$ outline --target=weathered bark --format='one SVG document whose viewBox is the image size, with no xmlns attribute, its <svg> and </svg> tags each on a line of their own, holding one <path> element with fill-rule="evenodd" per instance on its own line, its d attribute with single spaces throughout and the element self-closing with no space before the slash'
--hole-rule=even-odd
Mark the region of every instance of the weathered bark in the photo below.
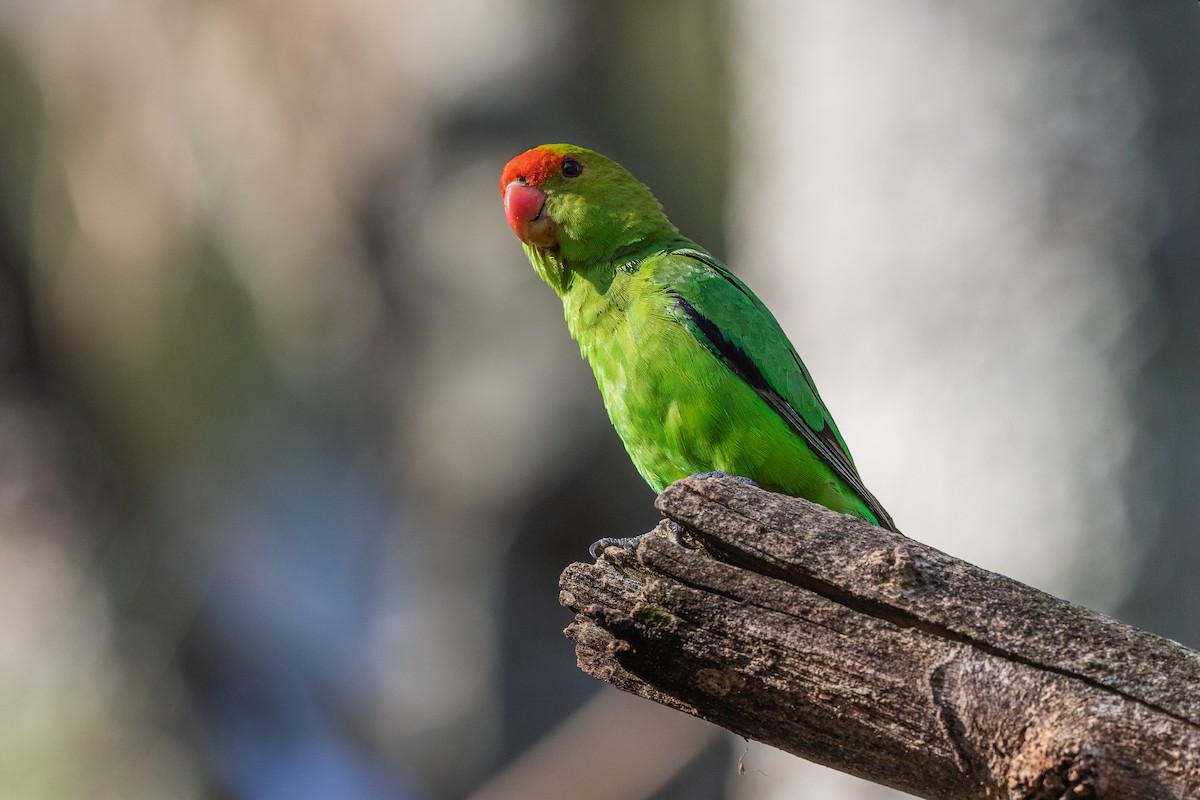
<svg viewBox="0 0 1200 800">
<path fill-rule="evenodd" d="M 562 575 L 562 602 L 578 614 L 566 634 L 575 641 L 581 669 L 620 688 L 706 719 L 739 734 L 870 780 L 928 798 L 1200 798 L 1200 653 L 958 560 L 905 537 L 800 500 L 763 492 L 733 479 L 688 479 L 664 490 L 657 505 L 667 518 L 630 553 L 610 547 L 594 565 L 571 564 Z"/>
</svg>

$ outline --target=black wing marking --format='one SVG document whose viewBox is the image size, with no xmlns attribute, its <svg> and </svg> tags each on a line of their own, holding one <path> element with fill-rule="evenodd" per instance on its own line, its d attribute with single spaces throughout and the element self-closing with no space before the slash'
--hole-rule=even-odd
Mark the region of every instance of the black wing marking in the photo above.
<svg viewBox="0 0 1200 800">
<path fill-rule="evenodd" d="M 799 412 L 771 386 L 758 366 L 746 352 L 725 337 L 717 325 L 701 313 L 687 300 L 672 292 L 676 304 L 699 334 L 700 341 L 736 375 L 748 384 L 863 501 L 876 517 L 882 527 L 896 532 L 893 520 L 874 496 L 866 488 L 840 442 L 827 422 L 820 431 L 816 431 L 805 422 Z M 797 356 L 797 364 L 811 389 L 811 379 Z M 732 277 L 725 269 L 718 269 L 720 275 Z M 741 282 L 734 279 L 733 284 L 744 292 Z"/>
</svg>

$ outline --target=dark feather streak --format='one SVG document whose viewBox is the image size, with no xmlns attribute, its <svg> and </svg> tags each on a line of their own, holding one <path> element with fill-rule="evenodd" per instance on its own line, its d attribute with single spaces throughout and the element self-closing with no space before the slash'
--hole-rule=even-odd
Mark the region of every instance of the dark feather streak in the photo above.
<svg viewBox="0 0 1200 800">
<path fill-rule="evenodd" d="M 676 304 L 702 337 L 701 341 L 736 375 L 748 384 L 768 404 L 851 489 L 855 491 L 876 517 L 882 527 L 895 530 L 893 521 L 875 497 L 867 490 L 840 442 L 827 421 L 819 432 L 805 422 L 799 412 L 771 386 L 756 363 L 745 351 L 727 339 L 716 324 L 697 310 L 691 303 L 682 297 L 672 293 Z M 732 285 L 742 288 L 734 280 Z"/>
</svg>

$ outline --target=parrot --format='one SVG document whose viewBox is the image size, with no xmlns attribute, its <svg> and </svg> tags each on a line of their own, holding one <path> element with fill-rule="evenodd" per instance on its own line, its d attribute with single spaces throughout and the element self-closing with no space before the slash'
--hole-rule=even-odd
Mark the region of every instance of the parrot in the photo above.
<svg viewBox="0 0 1200 800">
<path fill-rule="evenodd" d="M 845 442 L 803 362 L 774 316 L 746 284 L 705 248 L 678 232 L 649 188 L 613 159 L 570 143 L 537 146 L 511 159 L 501 172 L 500 187 L 506 219 L 537 274 L 561 299 L 568 330 L 592 369 L 609 418 L 639 473 L 656 493 L 685 476 L 716 473 L 743 478 L 768 491 L 799 497 L 894 531 L 893 519 L 865 486 Z"/>
</svg>

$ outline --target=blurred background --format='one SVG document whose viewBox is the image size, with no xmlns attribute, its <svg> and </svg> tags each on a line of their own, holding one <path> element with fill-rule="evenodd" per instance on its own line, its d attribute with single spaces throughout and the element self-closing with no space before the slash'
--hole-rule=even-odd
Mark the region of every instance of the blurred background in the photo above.
<svg viewBox="0 0 1200 800">
<path fill-rule="evenodd" d="M 897 796 L 618 693 L 576 671 L 556 576 L 598 537 L 638 534 L 656 524 L 652 494 L 630 466 L 549 289 L 539 282 L 505 224 L 496 185 L 509 157 L 541 142 L 572 141 L 609 153 L 653 187 L 677 225 L 730 263 L 773 308 L 810 367 L 871 488 L 912 537 L 1195 647 L 1200 640 L 1200 6 L 1140 0 L 1059 0 L 1049 3 L 685 0 L 556 3 L 549 0 L 5 0 L 0 6 L 0 797 L 34 800 L 176 798 L 249 800 L 527 798 L 884 798 Z"/>
</svg>

